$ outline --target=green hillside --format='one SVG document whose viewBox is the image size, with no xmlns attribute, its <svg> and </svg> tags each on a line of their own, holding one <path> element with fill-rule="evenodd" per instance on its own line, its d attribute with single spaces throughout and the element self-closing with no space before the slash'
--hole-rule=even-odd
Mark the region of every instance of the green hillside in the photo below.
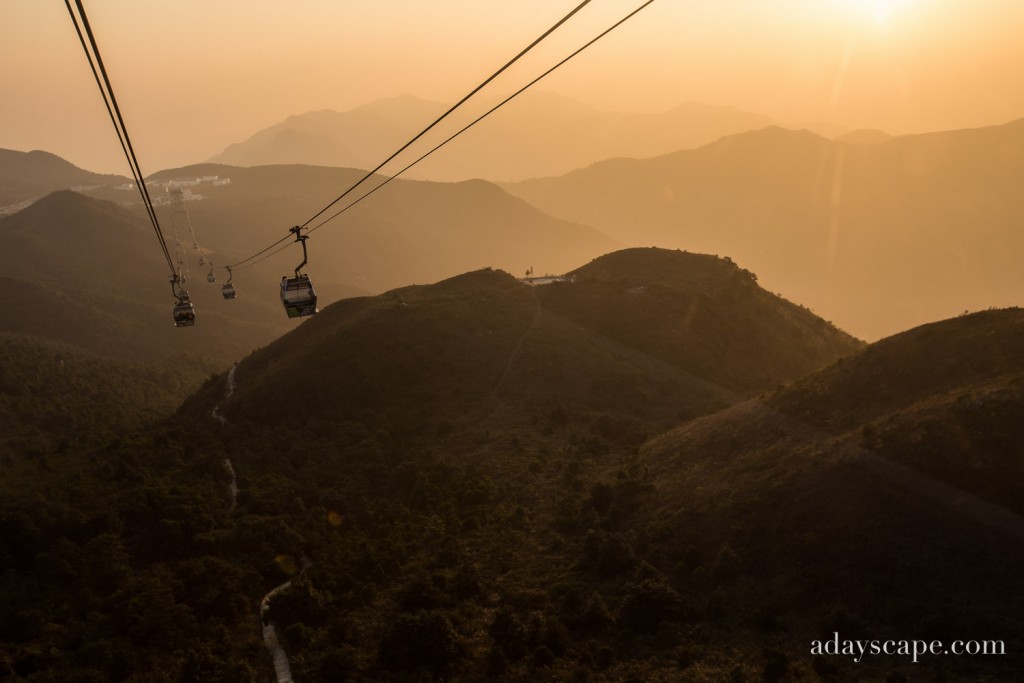
<svg viewBox="0 0 1024 683">
<path fill-rule="evenodd" d="M 500 271 L 482 270 L 424 287 L 402 288 L 377 297 L 340 301 L 297 330 L 243 361 L 237 370 L 241 387 L 225 405 L 225 414 L 265 422 L 280 422 L 280 408 L 265 397 L 317 396 L 284 421 L 292 427 L 311 422 L 348 422 L 353 415 L 383 413 L 396 430 L 414 432 L 451 420 L 478 427 L 512 400 L 521 412 L 592 408 L 645 422 L 645 427 L 668 426 L 663 420 L 692 416 L 721 405 L 721 398 L 772 386 L 798 377 L 858 348 L 860 343 L 805 311 L 758 288 L 752 275 L 729 262 L 708 256 L 648 249 L 616 252 L 572 273 L 575 280 L 531 287 Z"/>
<path fill-rule="evenodd" d="M 294 680 L 535 679 L 670 680 L 693 661 L 713 673 L 758 661 L 756 652 L 706 656 L 662 626 L 684 616 L 662 571 L 640 561 L 650 548 L 629 530 L 654 486 L 636 457 L 642 439 L 687 418 L 712 412 L 738 399 L 736 391 L 718 385 L 713 362 L 686 364 L 660 350 L 689 336 L 725 334 L 710 325 L 685 330 L 674 322 L 683 303 L 717 290 L 734 306 L 736 329 L 756 337 L 745 316 L 794 316 L 780 338 L 760 342 L 785 346 L 812 367 L 822 348 L 856 348 L 858 343 L 823 323 L 815 327 L 775 297 L 762 297 L 749 278 L 728 262 L 691 254 L 648 250 L 600 259 L 580 272 L 578 281 L 531 287 L 502 272 L 482 269 L 440 282 L 332 304 L 287 335 L 241 361 L 230 377 L 208 382 L 168 422 L 95 451 L 48 454 L 46 468 L 24 467 L 13 472 L 0 499 L 0 554 L 12 569 L 0 580 L 1 667 L 24 678 L 238 681 L 265 678 L 269 672 L 256 605 L 271 589 L 291 577 L 294 585 L 271 600 L 266 616 L 287 650 Z M 638 312 L 642 333 L 618 339 L 548 306 L 557 289 L 582 292 L 593 316 L 601 273 L 613 281 L 618 266 L 629 286 L 607 289 L 608 306 L 621 307 L 636 287 L 665 286 L 663 304 Z M 737 387 L 775 386 L 800 364 L 769 352 L 766 367 L 727 374 Z M 230 459 L 240 488 L 233 502 L 224 462 Z M 43 502 L 59 490 L 60 505 Z M 70 571 L 88 558 L 87 571 Z"/>
<path fill-rule="evenodd" d="M 803 661 L 844 681 L 857 673 L 881 677 L 889 667 L 915 680 L 1012 680 L 1020 665 L 1019 635 L 1022 624 L 1016 596 L 1023 585 L 1015 564 L 1021 560 L 1024 531 L 1020 488 L 1024 362 L 1019 337 L 1024 314 L 1015 309 L 984 312 L 917 328 L 882 341 L 776 392 L 688 423 L 644 445 L 642 460 L 659 486 L 646 511 L 651 545 L 658 548 L 658 566 L 673 567 L 674 585 L 706 586 L 714 595 L 722 623 L 742 625 L 748 639 L 785 651 L 791 661 Z M 836 632 L 843 638 L 900 638 L 911 632 L 928 639 L 1004 638 L 1007 655 L 1002 657 L 933 657 L 915 666 L 906 658 L 870 658 L 858 666 L 848 656 L 809 661 L 806 644 Z"/>
<path fill-rule="evenodd" d="M 264 301 L 248 292 L 234 301 L 223 301 L 218 284 L 207 284 L 202 269 L 188 286 L 200 320 L 193 329 L 175 330 L 170 312 L 175 301 L 171 293 L 168 268 L 161 255 L 160 246 L 144 216 L 107 201 L 94 199 L 74 192 L 62 191 L 50 194 L 17 214 L 0 219 L 0 293 L 0 332 L 26 334 L 77 346 L 93 354 L 137 360 L 153 360 L 183 354 L 217 360 L 222 365 L 291 328 L 274 300 L 276 281 L 270 284 Z"/>
<path fill-rule="evenodd" d="M 26 337 L 3 335 L 0 340 L 0 452 L 8 465 L 12 464 L 11 455 L 44 456 L 48 453 L 75 451 L 112 440 L 167 418 L 180 404 L 217 367 L 211 363 L 181 356 L 159 366 L 115 361 L 87 354 L 72 346 L 50 343 Z"/>
<path fill-rule="evenodd" d="M 78 426 L 105 418 L 128 425 L 152 398 L 144 377 L 90 365 L 125 389 L 94 407 L 56 391 L 70 360 L 19 347 L 5 379 L 34 436 L 15 442 L 0 497 L 0 672 L 12 680 L 265 681 L 273 675 L 262 633 L 271 623 L 296 681 L 525 680 L 590 681 L 1014 681 L 1019 673 L 1024 519 L 1020 514 L 1021 311 L 995 310 L 918 328 L 867 347 L 805 310 L 759 289 L 752 274 L 721 258 L 656 249 L 634 249 L 608 254 L 572 272 L 572 279 L 532 287 L 492 268 L 337 303 L 203 385 L 167 421 L 100 442 L 70 439 L 44 419 L 53 396 Z M 987 657 L 881 657 L 813 656 L 811 642 L 838 637 L 1001 640 L 1007 654 Z M 70 384 L 89 398 L 86 375 Z"/>
</svg>

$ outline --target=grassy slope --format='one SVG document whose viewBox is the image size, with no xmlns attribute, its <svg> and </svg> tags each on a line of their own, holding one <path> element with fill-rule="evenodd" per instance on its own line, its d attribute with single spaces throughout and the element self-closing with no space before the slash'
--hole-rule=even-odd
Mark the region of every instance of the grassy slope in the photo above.
<svg viewBox="0 0 1024 683">
<path fill-rule="evenodd" d="M 1024 359 L 1018 337 L 1024 315 L 1016 309 L 985 312 L 911 330 L 874 344 L 857 354 L 774 393 L 684 425 L 644 446 L 644 457 L 660 487 L 651 505 L 648 529 L 660 547 L 661 563 L 676 564 L 675 577 L 681 584 L 713 586 L 729 623 L 741 625 L 750 641 L 785 643 L 792 658 L 814 638 L 828 637 L 837 629 L 842 637 L 895 638 L 1005 638 L 1011 651 L 1022 625 L 1015 599 L 1023 585 L 1013 566 L 1024 557 L 1024 519 L 1020 515 L 1021 429 L 1017 417 L 1024 406 Z M 906 660 L 883 658 L 858 668 L 870 671 L 926 669 L 927 676 L 970 676 L 985 672 L 997 680 L 1011 680 L 1017 659 L 931 660 L 926 667 L 907 666 Z M 837 658 L 820 666 L 837 666 L 851 673 L 849 659 Z"/>
</svg>

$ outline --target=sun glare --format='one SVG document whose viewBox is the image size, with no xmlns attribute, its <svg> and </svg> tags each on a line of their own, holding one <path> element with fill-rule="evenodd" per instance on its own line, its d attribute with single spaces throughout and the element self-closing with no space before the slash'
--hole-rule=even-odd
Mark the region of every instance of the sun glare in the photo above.
<svg viewBox="0 0 1024 683">
<path fill-rule="evenodd" d="M 857 19 L 862 20 L 867 20 L 878 26 L 888 26 L 892 21 L 905 12 L 911 0 L 837 0 L 843 9 Z"/>
</svg>

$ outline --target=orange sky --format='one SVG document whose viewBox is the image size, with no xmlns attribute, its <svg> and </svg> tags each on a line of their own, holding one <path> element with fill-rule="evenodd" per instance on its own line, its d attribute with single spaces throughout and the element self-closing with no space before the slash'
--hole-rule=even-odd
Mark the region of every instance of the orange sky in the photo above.
<svg viewBox="0 0 1024 683">
<path fill-rule="evenodd" d="M 980 126 L 1024 117 L 1024 3 L 1020 0 L 657 0 L 651 7 L 543 83 L 542 87 L 612 111 L 658 111 L 689 101 L 735 106 L 786 122 L 827 121 L 851 128 L 873 127 L 896 133 Z M 447 103 L 456 100 L 572 8 L 579 0 L 431 0 L 293 0 L 287 3 L 261 0 L 85 0 L 86 5 L 144 172 L 201 161 L 289 115 L 325 108 L 343 110 L 402 92 Z M 45 149 L 91 170 L 128 174 L 124 160 L 63 3 L 34 0 L 2 0 L 0 14 L 0 147 L 20 150 Z M 508 94 L 637 5 L 641 0 L 596 0 L 486 93 L 494 97 Z"/>
</svg>

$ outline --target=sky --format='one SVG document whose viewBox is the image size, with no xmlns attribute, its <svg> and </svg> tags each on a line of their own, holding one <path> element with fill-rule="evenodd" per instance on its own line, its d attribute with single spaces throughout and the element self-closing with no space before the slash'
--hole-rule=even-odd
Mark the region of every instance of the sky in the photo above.
<svg viewBox="0 0 1024 683">
<path fill-rule="evenodd" d="M 657 0 L 648 8 L 537 86 L 610 111 L 657 112 L 688 102 L 733 106 L 791 124 L 826 121 L 847 129 L 876 128 L 897 134 L 993 125 L 1024 117 L 1024 0 Z M 323 109 L 346 110 L 385 97 L 406 94 L 441 102 L 455 102 L 575 6 L 578 0 L 225 0 L 83 0 L 144 173 L 200 162 L 288 116 Z M 55 0 L 0 0 L 0 149 L 51 151 L 88 170 L 128 174 L 128 169 L 65 6 Z M 637 6 L 642 0 L 594 0 L 482 94 L 493 98 L 508 95 Z"/>
</svg>

